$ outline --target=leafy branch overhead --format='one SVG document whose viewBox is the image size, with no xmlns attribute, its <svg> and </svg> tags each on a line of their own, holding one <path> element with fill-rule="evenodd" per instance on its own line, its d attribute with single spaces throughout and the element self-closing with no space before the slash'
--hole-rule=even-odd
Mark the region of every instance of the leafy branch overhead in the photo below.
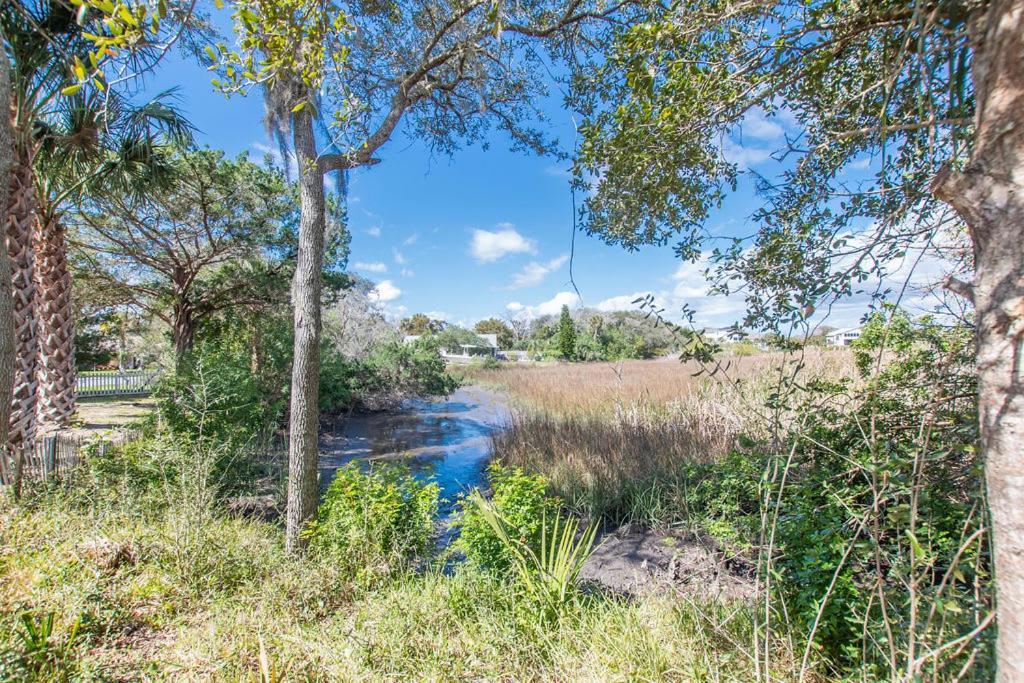
<svg viewBox="0 0 1024 683">
<path fill-rule="evenodd" d="M 943 164 L 962 165 L 970 150 L 975 106 L 968 27 L 970 3 L 847 2 L 778 0 L 771 2 L 676 2 L 655 20 L 633 26 L 623 34 L 605 62 L 577 79 L 574 104 L 587 116 L 575 169 L 578 184 L 596 178 L 597 191 L 585 201 L 585 227 L 607 240 L 630 248 L 680 237 L 679 254 L 694 261 L 706 250 L 719 269 L 718 290 L 725 292 L 747 287 L 751 324 L 801 321 L 831 298 L 866 288 L 865 280 L 885 273 L 885 265 L 917 245 L 963 242 L 962 225 L 929 191 L 929 182 Z M 752 239 L 728 243 L 705 226 L 708 216 L 745 174 L 752 178 L 764 202 L 754 214 Z M 778 178 L 762 177 L 730 159 L 729 148 L 741 144 L 749 118 L 759 117 L 786 134 L 773 152 L 783 170 Z"/>
</svg>

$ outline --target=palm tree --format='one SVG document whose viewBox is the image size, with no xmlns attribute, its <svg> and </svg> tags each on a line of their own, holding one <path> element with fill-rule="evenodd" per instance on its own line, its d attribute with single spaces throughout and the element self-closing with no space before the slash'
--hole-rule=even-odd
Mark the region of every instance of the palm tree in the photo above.
<svg viewBox="0 0 1024 683">
<path fill-rule="evenodd" d="M 17 470 L 23 454 L 34 442 L 36 429 L 37 373 L 38 348 L 36 323 L 35 270 L 32 239 L 37 219 L 35 207 L 36 190 L 34 169 L 39 143 L 36 133 L 36 124 L 59 97 L 62 89 L 71 83 L 69 65 L 81 39 L 73 12 L 60 2 L 4 3 L 0 18 L 11 62 L 11 126 L 13 141 L 13 156 L 5 233 L 11 263 L 16 357 L 8 442 L 15 457 Z"/>
<path fill-rule="evenodd" d="M 191 142 L 191 128 L 169 101 L 172 93 L 164 93 L 138 108 L 115 96 L 94 94 L 61 98 L 58 109 L 37 125 L 39 150 L 35 166 L 37 217 L 33 239 L 38 350 L 38 419 L 48 428 L 67 426 L 75 412 L 74 314 L 63 212 L 85 194 L 110 190 L 135 194 L 169 179 L 173 169 L 164 148 L 172 144 L 184 146 Z"/>
<path fill-rule="evenodd" d="M 69 101 L 65 93 L 76 84 L 73 65 L 88 57 L 91 46 L 76 19 L 74 5 L 60 0 L 38 0 L 34 2 L 2 3 L 0 21 L 11 60 L 13 159 L 5 234 L 12 267 L 16 364 L 8 442 L 18 456 L 33 444 L 37 427 L 38 379 L 44 380 L 42 414 L 57 424 L 66 422 L 74 410 L 73 324 L 64 232 L 60 225 L 60 205 L 83 191 L 95 175 L 81 165 L 87 160 L 97 172 L 110 164 L 108 138 L 119 139 L 111 125 L 116 122 L 136 122 L 136 132 L 160 130 L 152 123 L 129 114 L 122 98 L 108 92 L 90 102 L 84 97 Z M 62 189 L 56 189 L 38 175 L 39 167 L 47 157 Z M 137 159 L 154 158 L 155 145 L 142 140 L 140 146 L 128 146 Z M 59 164 L 61 154 L 70 150 L 74 153 Z M 76 181 L 68 182 L 71 170 L 79 173 Z"/>
</svg>

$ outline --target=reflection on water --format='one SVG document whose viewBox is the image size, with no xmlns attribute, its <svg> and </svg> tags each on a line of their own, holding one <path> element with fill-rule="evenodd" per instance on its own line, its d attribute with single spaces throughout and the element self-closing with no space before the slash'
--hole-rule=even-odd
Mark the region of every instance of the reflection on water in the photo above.
<svg viewBox="0 0 1024 683">
<path fill-rule="evenodd" d="M 447 398 L 410 401 L 402 411 L 354 416 L 344 421 L 333 433 L 329 430 L 321 436 L 319 464 L 322 488 L 327 488 L 337 468 L 355 459 L 371 460 L 393 460 L 407 463 L 418 475 L 433 477 L 440 487 L 442 499 L 441 514 L 447 517 L 459 494 L 483 483 L 483 473 L 490 455 L 491 435 L 508 424 L 508 408 L 502 396 L 484 389 L 470 386 L 461 388 Z"/>
</svg>

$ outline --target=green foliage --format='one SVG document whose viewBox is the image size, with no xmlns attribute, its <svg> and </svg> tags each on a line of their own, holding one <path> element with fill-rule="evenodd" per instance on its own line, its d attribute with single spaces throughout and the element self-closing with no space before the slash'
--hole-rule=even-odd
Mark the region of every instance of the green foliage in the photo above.
<svg viewBox="0 0 1024 683">
<path fill-rule="evenodd" d="M 926 317 L 914 323 L 899 310 L 873 316 L 855 348 L 862 384 L 820 383 L 812 403 L 799 407 L 805 424 L 788 436 L 791 450 L 768 456 L 737 452 L 722 461 L 696 469 L 686 500 L 697 520 L 725 541 L 742 545 L 763 543 L 762 511 L 773 528 L 777 553 L 772 559 L 775 595 L 785 603 L 788 617 L 837 667 L 861 671 L 869 678 L 889 678 L 895 653 L 905 653 L 909 638 L 933 648 L 971 631 L 977 624 L 976 616 L 992 609 L 989 545 L 985 525 L 982 463 L 977 456 L 977 429 L 974 378 L 970 370 L 971 336 L 967 328 L 944 329 Z M 939 670 L 956 672 L 965 662 L 962 653 L 935 657 Z M 975 671 L 983 676 L 987 665 L 983 657 Z"/>
<path fill-rule="evenodd" d="M 528 474 L 517 468 L 506 467 L 494 462 L 488 469 L 488 478 L 493 490 L 491 504 L 496 513 L 501 515 L 502 526 L 507 536 L 529 548 L 535 553 L 540 552 L 543 523 L 546 515 L 555 514 L 558 508 L 557 501 L 546 496 L 547 481 L 541 476 Z M 457 543 L 469 562 L 479 567 L 500 573 L 510 571 L 516 561 L 516 553 L 504 542 L 478 506 L 464 500 L 462 506 L 462 514 L 458 524 L 460 534 Z"/>
<path fill-rule="evenodd" d="M 568 306 L 563 305 L 561 312 L 557 330 L 557 348 L 559 357 L 565 360 L 574 360 L 576 356 L 577 333 L 575 324 L 569 311 Z"/>
<path fill-rule="evenodd" d="M 76 649 L 79 643 L 79 621 L 74 623 L 63 637 L 58 637 L 54 630 L 54 614 L 37 615 L 26 611 L 20 616 L 16 629 L 16 646 L 0 654 L 0 680 L 11 681 L 21 680 L 44 681 L 59 683 L 77 680 L 78 666 Z"/>
<path fill-rule="evenodd" d="M 357 464 L 353 463 L 339 469 L 327 490 L 315 521 L 311 523 L 305 532 L 313 548 L 340 556 L 360 573 L 374 573 L 383 562 L 389 571 L 397 570 L 428 550 L 434 532 L 434 518 L 438 509 L 439 486 L 435 483 L 422 482 L 411 476 L 407 468 L 395 465 L 376 465 L 365 471 Z"/>
<path fill-rule="evenodd" d="M 415 396 L 442 396 L 451 393 L 458 385 L 457 380 L 446 373 L 444 362 L 429 343 L 404 344 L 399 342 L 392 342 L 383 345 L 374 350 L 363 363 L 363 371 L 357 375 L 354 390 L 360 405 L 371 408 L 377 405 L 387 405 Z"/>
<path fill-rule="evenodd" d="M 422 313 L 417 313 L 409 317 L 402 319 L 399 324 L 399 328 L 402 333 L 408 335 L 415 335 L 422 336 L 440 333 L 446 326 L 443 320 L 434 320 Z"/>
<path fill-rule="evenodd" d="M 929 187 L 941 165 L 962 163 L 971 153 L 975 99 L 970 77 L 973 53 L 968 35 L 969 18 L 986 10 L 957 2 L 939 3 L 930 14 L 902 2 L 837 2 L 833 0 L 772 0 L 738 5 L 730 2 L 675 3 L 619 33 L 604 62 L 579 76 L 576 105 L 585 114 L 574 174 L 579 187 L 598 179 L 582 210 L 585 227 L 609 242 L 633 248 L 643 244 L 662 244 L 680 234 L 679 255 L 691 263 L 711 255 L 718 292 L 747 291 L 748 324 L 782 331 L 790 322 L 803 322 L 827 300 L 851 293 L 940 231 L 942 206 Z M 777 137 L 778 173 L 755 169 L 770 179 L 758 186 L 765 201 L 753 218 L 759 227 L 756 237 L 717 248 L 704 223 L 747 169 L 722 143 L 737 143 L 754 124 L 781 128 Z M 872 167 L 851 190 L 848 174 L 866 159 Z M 838 252 L 849 256 L 839 268 L 834 258 Z M 790 144 L 797 134 L 806 142 Z"/>
<path fill-rule="evenodd" d="M 503 321 L 497 318 L 492 317 L 477 322 L 472 330 L 478 334 L 493 334 L 497 335 L 498 347 L 503 350 L 511 348 L 514 342 L 514 333 L 511 327 Z"/>
<path fill-rule="evenodd" d="M 174 372 L 167 374 L 156 391 L 159 416 L 171 433 L 241 446 L 265 436 L 275 427 L 283 406 L 281 392 L 275 397 L 268 394 L 259 376 L 254 375 L 249 355 L 229 342 L 221 340 L 202 344 L 181 363 Z"/>
<path fill-rule="evenodd" d="M 671 326 L 637 311 L 622 311 L 604 313 L 589 309 L 584 309 L 577 314 L 578 322 L 576 326 L 575 360 L 592 361 L 654 358 L 667 353 L 679 344 Z M 533 321 L 527 335 L 514 345 L 542 357 L 562 357 L 560 343 L 561 317 L 543 316 Z"/>
<path fill-rule="evenodd" d="M 521 538 L 519 527 L 509 521 L 494 501 L 486 499 L 475 489 L 467 499 L 476 517 L 484 521 L 493 533 L 503 551 L 511 560 L 511 566 L 526 595 L 539 610 L 543 620 L 554 621 L 564 614 L 567 607 L 575 601 L 578 589 L 577 578 L 592 550 L 598 525 L 592 524 L 579 534 L 579 522 L 573 517 L 564 518 L 556 509 L 549 514 L 543 509 L 539 533 L 539 548 L 535 549 L 529 541 Z"/>
<path fill-rule="evenodd" d="M 118 317 L 114 311 L 107 309 L 95 313 L 91 315 L 80 315 L 76 317 L 74 348 L 76 369 L 80 371 L 105 366 L 115 359 L 117 355 Z"/>
</svg>

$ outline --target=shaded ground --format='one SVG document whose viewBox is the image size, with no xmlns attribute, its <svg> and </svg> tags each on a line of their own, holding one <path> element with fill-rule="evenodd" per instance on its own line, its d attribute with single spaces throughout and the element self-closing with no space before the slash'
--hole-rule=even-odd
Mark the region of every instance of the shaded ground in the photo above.
<svg viewBox="0 0 1024 683">
<path fill-rule="evenodd" d="M 79 422 L 70 431 L 73 436 L 87 436 L 123 427 L 151 413 L 156 401 L 150 397 L 104 397 L 102 398 L 82 398 L 77 401 Z"/>
<path fill-rule="evenodd" d="M 623 527 L 601 535 L 595 542 L 596 549 L 583 567 L 580 579 L 598 584 L 617 593 L 631 595 L 653 591 L 671 591 L 700 601 L 746 599 L 754 596 L 755 586 L 751 568 L 743 562 L 722 553 L 712 541 L 693 534 L 664 532 L 647 529 Z"/>
</svg>

